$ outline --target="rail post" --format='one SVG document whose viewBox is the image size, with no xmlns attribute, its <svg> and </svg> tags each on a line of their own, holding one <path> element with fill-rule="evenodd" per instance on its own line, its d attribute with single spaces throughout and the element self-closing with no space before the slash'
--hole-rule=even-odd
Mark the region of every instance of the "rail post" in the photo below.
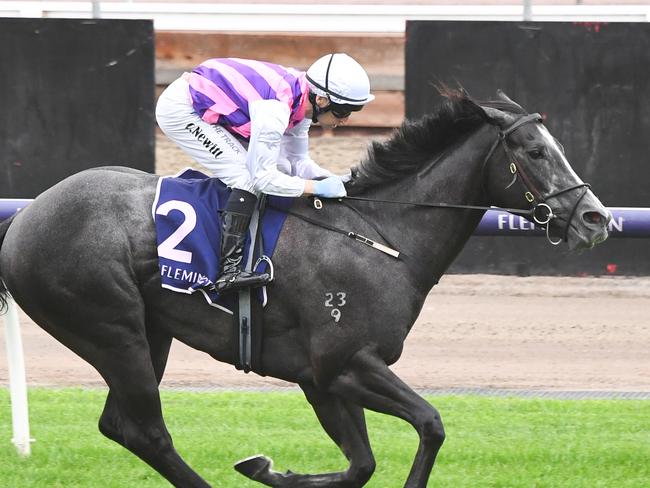
<svg viewBox="0 0 650 488">
<path fill-rule="evenodd" d="M 23 349 L 18 316 L 17 307 L 13 299 L 9 298 L 7 311 L 4 317 L 5 327 L 5 338 L 7 354 L 12 414 L 13 436 L 12 441 L 20 456 L 29 456 L 31 452 L 30 442 L 28 406 L 26 380 Z"/>
</svg>

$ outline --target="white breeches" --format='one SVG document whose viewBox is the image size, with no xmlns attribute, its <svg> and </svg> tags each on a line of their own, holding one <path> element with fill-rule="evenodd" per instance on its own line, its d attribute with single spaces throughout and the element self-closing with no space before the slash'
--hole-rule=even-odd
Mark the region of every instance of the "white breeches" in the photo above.
<svg viewBox="0 0 650 488">
<path fill-rule="evenodd" d="M 161 130 L 183 150 L 196 161 L 207 169 L 227 186 L 255 193 L 253 180 L 246 163 L 247 151 L 240 141 L 224 128 L 218 125 L 212 125 L 202 120 L 194 110 L 191 102 L 188 83 L 182 76 L 169 85 L 159 97 L 156 107 L 156 119 Z"/>
</svg>

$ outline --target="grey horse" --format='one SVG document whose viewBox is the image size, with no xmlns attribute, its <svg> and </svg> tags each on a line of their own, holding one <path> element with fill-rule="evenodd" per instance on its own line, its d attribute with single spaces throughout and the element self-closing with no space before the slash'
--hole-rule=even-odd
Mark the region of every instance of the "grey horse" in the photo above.
<svg viewBox="0 0 650 488">
<path fill-rule="evenodd" d="M 400 358 L 405 339 L 415 321 L 428 293 L 464 246 L 489 204 L 511 209 L 547 225 L 551 234 L 565 240 L 571 249 L 589 248 L 606 238 L 609 213 L 571 168 L 561 148 L 535 114 L 530 115 L 503 94 L 494 102 L 477 103 L 462 91 L 446 90 L 446 101 L 421 120 L 405 122 L 388 141 L 374 142 L 346 185 L 351 199 L 324 202 L 324 208 L 316 210 L 308 199 L 298 199 L 285 223 L 274 256 L 276 276 L 268 291 L 261 365 L 264 374 L 299 384 L 322 426 L 350 462 L 346 471 L 320 474 L 281 473 L 273 470 L 271 460 L 259 455 L 234 465 L 239 472 L 258 482 L 272 487 L 363 487 L 371 477 L 376 465 L 367 434 L 364 408 L 398 417 L 415 427 L 420 444 L 404 487 L 425 488 L 445 434 L 439 413 L 388 368 Z M 151 210 L 158 177 L 130 169 L 111 167 L 84 171 L 70 177 L 43 193 L 27 208 L 0 226 L 0 295 L 6 303 L 8 292 L 37 324 L 97 369 L 110 388 L 98 428 L 104 435 L 127 448 L 177 487 L 210 487 L 177 453 L 162 418 L 159 388 L 173 337 L 226 363 L 234 363 L 231 316 L 207 306 L 200 294 L 182 295 L 162 289 Z M 331 229 L 351 230 L 400 251 L 399 258 L 380 252 Z"/>
</svg>

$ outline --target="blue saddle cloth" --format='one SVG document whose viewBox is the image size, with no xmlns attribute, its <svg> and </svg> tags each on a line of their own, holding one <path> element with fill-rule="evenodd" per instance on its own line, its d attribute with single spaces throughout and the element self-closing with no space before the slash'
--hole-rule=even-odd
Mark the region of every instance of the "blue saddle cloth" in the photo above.
<svg viewBox="0 0 650 488">
<path fill-rule="evenodd" d="M 221 217 L 219 211 L 225 207 L 230 191 L 222 182 L 193 169 L 187 169 L 173 177 L 160 177 L 152 211 L 156 229 L 160 274 L 163 287 L 178 292 L 189 294 L 199 291 L 203 293 L 208 303 L 232 313 L 233 294 L 222 297 L 211 288 L 218 277 L 220 266 Z M 291 208 L 295 198 L 268 197 L 268 205 L 262 220 L 263 254 L 271 258 L 287 214 L 282 210 Z M 243 263 L 247 263 L 251 239 L 249 231 Z M 266 270 L 267 263 L 263 260 L 257 269 L 262 272 Z M 254 263 L 258 256 L 254 255 Z"/>
</svg>

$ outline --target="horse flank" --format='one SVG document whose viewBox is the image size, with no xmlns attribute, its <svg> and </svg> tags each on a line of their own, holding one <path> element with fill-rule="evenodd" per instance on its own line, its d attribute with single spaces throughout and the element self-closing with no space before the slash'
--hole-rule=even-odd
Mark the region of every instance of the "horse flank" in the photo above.
<svg viewBox="0 0 650 488">
<path fill-rule="evenodd" d="M 514 113 L 526 113 L 519 105 L 501 100 L 481 102 L 475 102 L 463 89 L 455 90 L 441 85 L 438 90 L 445 100 L 429 114 L 417 120 L 405 120 L 387 141 L 372 141 L 368 149 L 368 156 L 352 169 L 352 178 L 346 185 L 349 195 L 357 195 L 370 188 L 389 183 L 415 172 L 457 142 L 472 133 L 485 123 L 491 123 L 481 106 L 487 106 Z"/>
</svg>

